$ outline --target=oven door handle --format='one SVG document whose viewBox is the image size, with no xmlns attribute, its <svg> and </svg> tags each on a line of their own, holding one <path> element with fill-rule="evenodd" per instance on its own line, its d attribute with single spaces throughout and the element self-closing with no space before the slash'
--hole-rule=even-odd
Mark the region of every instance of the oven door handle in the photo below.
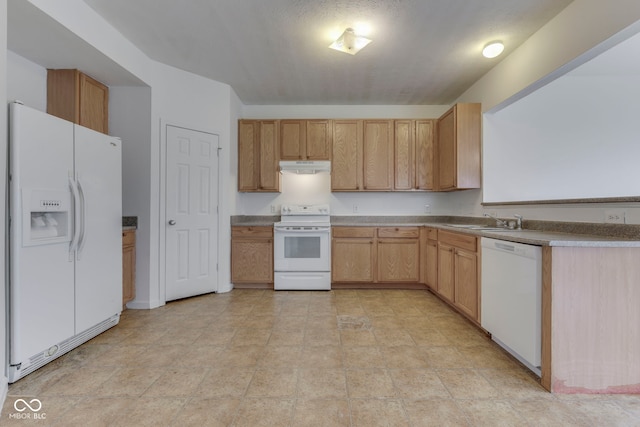
<svg viewBox="0 0 640 427">
<path fill-rule="evenodd" d="M 303 227 L 292 229 L 274 228 L 274 231 L 279 233 L 296 234 L 308 234 L 329 233 L 331 230 L 330 226 L 326 228 L 306 229 Z"/>
</svg>

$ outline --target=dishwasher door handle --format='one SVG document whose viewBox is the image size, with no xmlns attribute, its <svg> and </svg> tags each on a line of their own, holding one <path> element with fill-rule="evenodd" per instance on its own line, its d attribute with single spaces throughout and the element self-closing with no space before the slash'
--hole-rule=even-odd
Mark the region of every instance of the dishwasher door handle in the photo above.
<svg viewBox="0 0 640 427">
<path fill-rule="evenodd" d="M 515 252 L 515 247 L 516 246 L 503 243 L 497 242 L 495 244 L 495 248 L 498 249 L 505 250 L 503 251 Z"/>
</svg>

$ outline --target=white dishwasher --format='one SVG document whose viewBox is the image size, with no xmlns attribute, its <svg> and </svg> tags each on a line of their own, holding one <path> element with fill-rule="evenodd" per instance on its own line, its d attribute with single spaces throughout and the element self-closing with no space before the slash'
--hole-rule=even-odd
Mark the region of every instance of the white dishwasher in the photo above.
<svg viewBox="0 0 640 427">
<path fill-rule="evenodd" d="M 481 290 L 481 326 L 492 334 L 492 339 L 513 355 L 535 373 L 540 376 L 541 345 L 542 253 L 542 247 L 482 237 L 481 242 L 482 275 Z"/>
</svg>

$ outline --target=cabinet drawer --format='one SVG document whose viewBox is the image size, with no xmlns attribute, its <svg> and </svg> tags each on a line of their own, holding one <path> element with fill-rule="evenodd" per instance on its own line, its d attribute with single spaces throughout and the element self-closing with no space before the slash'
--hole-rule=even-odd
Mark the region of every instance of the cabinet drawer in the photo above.
<svg viewBox="0 0 640 427">
<path fill-rule="evenodd" d="M 122 232 L 122 240 L 123 246 L 126 245 L 131 245 L 135 244 L 135 230 L 126 230 Z"/>
<path fill-rule="evenodd" d="M 231 235 L 234 237 L 273 237 L 273 228 L 270 226 L 233 226 Z"/>
<path fill-rule="evenodd" d="M 438 229 L 432 228 L 426 228 L 426 231 L 427 239 L 432 240 L 437 240 L 438 238 Z"/>
<path fill-rule="evenodd" d="M 376 229 L 375 227 L 332 227 L 332 237 L 337 238 L 346 238 L 350 237 L 359 238 L 371 238 L 375 237 L 375 233 Z"/>
<path fill-rule="evenodd" d="M 419 227 L 379 227 L 378 230 L 378 238 L 419 238 Z"/>
<path fill-rule="evenodd" d="M 438 234 L 439 242 L 445 243 L 452 246 L 459 248 L 468 250 L 473 252 L 477 251 L 477 236 L 456 233 L 440 230 Z"/>
</svg>

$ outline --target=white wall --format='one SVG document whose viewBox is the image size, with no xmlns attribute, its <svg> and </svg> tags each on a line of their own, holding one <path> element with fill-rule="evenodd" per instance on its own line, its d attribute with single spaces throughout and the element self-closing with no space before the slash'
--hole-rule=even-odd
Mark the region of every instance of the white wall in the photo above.
<svg viewBox="0 0 640 427">
<path fill-rule="evenodd" d="M 6 369 L 7 357 L 6 338 L 6 296 L 5 292 L 0 292 L 0 393 L 0 405 L 3 405 L 5 400 L 8 389 L 8 379 Z M 7 184 L 6 180 L 7 150 L 7 103 L 3 102 L 0 107 L 0 187 L 3 195 L 2 199 L 6 201 L 6 188 Z M 6 35 L 7 21 L 7 4 L 6 0 L 0 0 L 0 76 L 7 76 L 7 39 Z M 0 78 L 0 99 L 3 100 L 7 99 L 7 82 L 6 78 Z M 5 209 L 0 209 L 0 223 L 4 226 L 6 213 Z M 0 260 L 5 260 L 5 245 L 0 245 Z M 0 263 L 0 273 L 1 277 L 5 278 L 5 265 L 4 261 Z"/>
<path fill-rule="evenodd" d="M 566 71 L 564 67 L 568 66 L 572 68 L 578 65 L 570 63 L 590 51 L 640 19 L 640 3 L 636 0 L 578 0 L 571 3 L 561 12 L 533 35 L 529 39 L 475 83 L 458 98 L 457 102 L 482 102 L 483 111 L 487 111 L 506 101 L 513 96 L 521 97 L 527 91 L 535 89 L 554 79 Z M 593 56 L 600 52 L 594 51 L 589 54 Z M 587 61 L 586 56 L 581 62 Z"/>
<path fill-rule="evenodd" d="M 622 37 L 626 37 L 640 19 L 640 2 L 633 0 L 613 0 L 605 2 L 598 0 L 582 0 L 572 2 L 569 6 L 536 33 L 526 42 L 479 80 L 459 98 L 457 102 L 482 102 L 484 111 L 496 111 L 544 86 L 614 45 Z M 611 209 L 621 209 L 626 211 L 628 223 L 640 224 L 639 203 L 605 203 L 510 206 L 481 206 L 482 198 L 477 199 L 479 212 L 492 212 L 507 216 L 515 212 L 524 213 L 525 217 L 531 219 L 595 222 L 604 222 L 606 212 Z M 484 168 L 496 167 L 496 163 L 505 164 L 510 161 L 510 156 L 521 156 L 516 148 L 499 157 L 490 158 L 491 152 L 486 150 Z M 557 184 L 569 187 L 570 170 L 568 177 Z M 493 143 L 485 134 L 483 141 L 484 146 Z"/>
<path fill-rule="evenodd" d="M 138 216 L 138 227 L 136 231 L 136 293 L 139 300 L 147 302 L 152 300 L 150 295 L 151 283 L 150 277 L 151 253 L 150 246 L 144 243 L 151 241 L 151 229 L 150 190 L 151 186 L 150 177 L 151 164 L 150 151 L 152 122 L 151 117 L 151 87 L 109 87 L 109 129 L 111 134 L 118 136 L 122 139 L 122 150 L 123 216 Z"/>
<path fill-rule="evenodd" d="M 396 118 L 418 119 L 423 118 L 438 118 L 449 109 L 449 106 L 435 105 L 246 105 L 243 109 L 243 118 L 252 119 L 277 119 L 281 118 L 304 119 L 327 118 L 361 119 Z"/>
<path fill-rule="evenodd" d="M 640 168 L 637 163 L 640 156 L 640 131 L 637 124 L 640 113 L 637 97 L 640 92 L 640 76 L 572 76 L 566 75 L 500 111 L 485 115 L 484 174 L 484 202 L 498 202 L 640 196 Z"/>
<path fill-rule="evenodd" d="M 12 83 L 7 88 L 7 100 L 12 101 L 18 100 L 26 105 L 41 111 L 46 111 L 46 89 L 47 69 L 26 59 L 11 51 L 7 51 L 7 81 Z"/>
<path fill-rule="evenodd" d="M 145 161 L 124 163 L 125 168 L 135 167 L 135 171 L 125 171 L 125 176 L 144 175 L 146 184 L 136 186 L 135 195 L 128 191 L 123 208 L 127 212 L 136 212 L 139 217 L 140 238 L 137 242 L 142 257 L 138 263 L 137 297 L 129 306 L 135 308 L 153 308 L 164 303 L 164 290 L 160 272 L 163 267 L 161 254 L 164 234 L 163 212 L 159 209 L 162 195 L 161 180 L 164 140 L 162 125 L 174 124 L 219 134 L 222 148 L 220 164 L 230 164 L 231 149 L 230 138 L 230 124 L 231 88 L 227 85 L 206 79 L 151 60 L 112 27 L 82 0 L 68 0 L 64 2 L 51 2 L 44 0 L 28 0 L 34 5 L 65 27 L 72 33 L 89 44 L 150 87 L 150 139 L 138 143 L 139 155 L 146 156 Z M 140 132 L 129 124 L 119 126 L 114 121 L 113 126 L 120 131 L 123 140 L 139 138 Z M 231 285 L 228 280 L 230 264 L 221 259 L 219 276 L 224 278 L 219 285 L 221 291 L 229 290 Z M 116 88 L 116 102 L 124 103 L 129 95 L 140 102 L 139 94 L 125 95 L 122 88 Z M 228 230 L 229 211 L 221 215 L 221 230 Z M 219 254 L 228 254 L 228 245 L 221 240 Z M 228 188 L 228 175 L 221 174 L 223 188 Z M 230 202 L 225 199 L 220 202 L 226 206 Z M 229 197 L 228 192 L 223 192 L 224 197 Z M 146 116 L 148 111 L 138 112 Z"/>
<path fill-rule="evenodd" d="M 223 292 L 231 290 L 229 249 L 230 231 L 230 220 L 227 208 L 231 203 L 225 190 L 230 179 L 227 167 L 230 163 L 231 152 L 236 143 L 230 144 L 231 102 L 231 87 L 163 64 L 157 64 L 157 74 L 154 78 L 153 88 L 154 102 L 161 125 L 159 138 L 152 137 L 152 141 L 158 141 L 159 147 L 152 146 L 151 195 L 151 206 L 164 206 L 164 188 L 160 179 L 164 174 L 165 132 L 164 125 L 177 125 L 200 131 L 213 133 L 219 135 L 220 150 L 219 155 L 219 201 L 220 205 L 218 247 L 219 260 L 218 291 Z M 157 250 L 157 266 L 164 266 L 164 236 L 166 220 L 164 211 L 160 211 L 158 215 L 153 215 L 151 226 L 152 230 L 150 247 Z M 151 283 L 160 282 L 158 299 L 164 300 L 164 286 L 160 276 L 151 276 Z"/>
</svg>

